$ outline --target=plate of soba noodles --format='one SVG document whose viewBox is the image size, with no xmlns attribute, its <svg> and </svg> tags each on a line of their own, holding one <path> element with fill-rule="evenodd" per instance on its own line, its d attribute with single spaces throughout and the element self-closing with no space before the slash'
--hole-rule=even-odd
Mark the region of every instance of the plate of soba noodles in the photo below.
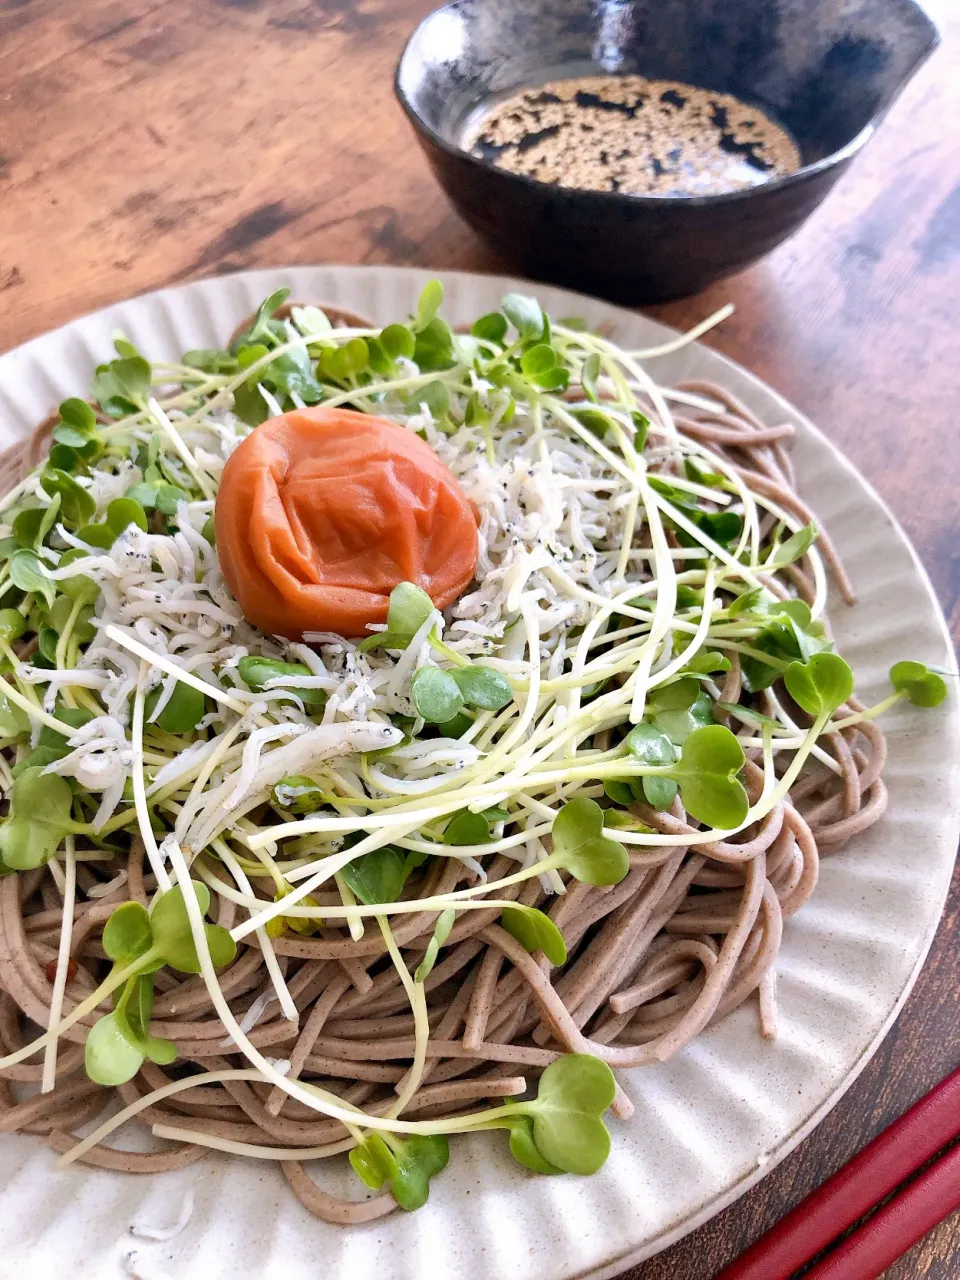
<svg viewBox="0 0 960 1280">
<path fill-rule="evenodd" d="M 88 1275 L 302 1277 L 325 1274 L 549 1280 L 618 1273 L 706 1221 L 794 1148 L 852 1083 L 895 1018 L 922 964 L 943 907 L 960 825 L 960 745 L 955 660 L 929 580 L 889 510 L 825 436 L 767 385 L 697 341 L 727 310 L 685 335 L 606 303 L 525 281 L 398 268 L 321 266 L 245 272 L 160 291 L 89 315 L 0 357 L 0 1213 L 7 1265 Z"/>
</svg>

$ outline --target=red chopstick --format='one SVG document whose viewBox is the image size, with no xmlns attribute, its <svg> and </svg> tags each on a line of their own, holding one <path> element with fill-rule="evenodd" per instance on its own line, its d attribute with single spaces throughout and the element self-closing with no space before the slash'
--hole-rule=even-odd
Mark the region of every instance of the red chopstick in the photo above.
<svg viewBox="0 0 960 1280">
<path fill-rule="evenodd" d="M 960 1134 L 960 1067 L 926 1095 L 718 1275 L 714 1280 L 786 1280 Z M 893 1260 L 956 1207 L 960 1155 L 957 1148 L 947 1154 L 808 1274 L 807 1280 L 872 1280 L 879 1270 L 855 1270 L 855 1258 L 862 1255 L 873 1266 L 868 1239 L 876 1229 L 878 1251 Z M 849 1262 L 851 1270 L 820 1270 L 841 1253 Z"/>
<path fill-rule="evenodd" d="M 960 1146 L 954 1145 L 945 1155 L 934 1162 L 916 1179 L 805 1274 L 804 1280 L 873 1280 L 947 1215 L 960 1207 Z"/>
</svg>

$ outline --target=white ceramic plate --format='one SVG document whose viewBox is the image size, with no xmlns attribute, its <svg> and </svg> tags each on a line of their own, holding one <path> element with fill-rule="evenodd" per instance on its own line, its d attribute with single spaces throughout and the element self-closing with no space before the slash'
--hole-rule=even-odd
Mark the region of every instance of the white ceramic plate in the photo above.
<svg viewBox="0 0 960 1280">
<path fill-rule="evenodd" d="M 638 1108 L 632 1122 L 613 1122 L 613 1152 L 602 1172 L 590 1179 L 529 1177 L 505 1153 L 503 1134 L 453 1140 L 449 1170 L 434 1182 L 427 1207 L 359 1228 L 341 1229 L 314 1220 L 299 1206 L 276 1167 L 213 1155 L 188 1169 L 147 1180 L 73 1166 L 55 1174 L 52 1153 L 29 1136 L 0 1138 L 0 1276 L 161 1277 L 315 1279 L 318 1275 L 408 1280 L 428 1274 L 451 1280 L 560 1280 L 587 1275 L 611 1276 L 683 1236 L 745 1191 L 807 1135 L 856 1078 L 898 1013 L 924 959 L 942 910 L 960 827 L 960 710 L 955 699 L 933 713 L 902 706 L 888 717 L 890 809 L 883 821 L 825 861 L 816 895 L 787 925 L 779 961 L 779 1030 L 775 1043 L 762 1042 L 751 1002 L 667 1063 L 626 1074 L 625 1083 Z M 272 289 L 288 284 L 295 300 L 337 303 L 385 323 L 410 312 L 429 272 L 375 267 L 301 267 L 244 273 L 165 290 L 87 316 L 0 357 L 0 448 L 26 434 L 66 396 L 86 393 L 94 365 L 111 351 L 111 331 L 121 327 L 150 357 L 177 357 L 185 348 L 218 346 Z M 902 531 L 880 499 L 816 428 L 756 378 L 704 347 L 693 346 L 656 363 L 661 381 L 704 376 L 726 385 L 766 420 L 796 423 L 799 485 L 837 541 L 860 597 L 853 610 L 835 603 L 832 615 L 840 650 L 854 666 L 861 694 L 873 701 L 887 690 L 886 671 L 899 657 L 952 664 L 947 630 L 925 574 Z M 535 287 L 550 313 L 614 321 L 617 340 L 632 347 L 660 343 L 671 332 L 640 316 L 552 288 Z M 508 289 L 534 287 L 501 278 L 444 272 L 447 318 L 460 323 L 493 309 Z M 138 1242 L 127 1230 L 135 1219 L 162 1226 L 176 1220 L 188 1191 L 196 1203 L 186 1229 L 167 1243 Z M 330 1189 L 354 1196 L 358 1189 L 345 1163 L 322 1173 Z"/>
</svg>

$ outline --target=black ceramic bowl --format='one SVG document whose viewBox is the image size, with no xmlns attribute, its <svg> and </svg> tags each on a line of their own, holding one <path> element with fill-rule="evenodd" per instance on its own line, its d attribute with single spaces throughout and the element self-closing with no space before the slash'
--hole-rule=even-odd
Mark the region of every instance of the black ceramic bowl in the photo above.
<svg viewBox="0 0 960 1280">
<path fill-rule="evenodd" d="M 937 29 L 913 0 L 460 0 L 430 14 L 411 36 L 397 67 L 395 91 L 443 188 L 468 223 L 529 273 L 631 303 L 665 300 L 692 293 L 758 259 L 792 233 L 816 207 L 870 136 L 901 88 L 938 43 Z M 684 82 L 759 106 L 788 129 L 800 148 L 802 167 L 791 175 L 738 191 L 706 196 L 644 196 L 562 187 L 506 171 L 467 153 L 462 144 L 467 124 L 483 106 L 520 88 L 587 75 L 629 73 Z"/>
</svg>

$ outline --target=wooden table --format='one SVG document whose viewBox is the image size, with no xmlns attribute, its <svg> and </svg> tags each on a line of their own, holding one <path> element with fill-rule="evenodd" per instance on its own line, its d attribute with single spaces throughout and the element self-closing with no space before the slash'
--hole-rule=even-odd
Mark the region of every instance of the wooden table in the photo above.
<svg viewBox="0 0 960 1280">
<path fill-rule="evenodd" d="M 0 0 L 0 350 L 107 303 L 163 284 L 246 267 L 317 261 L 391 263 L 494 271 L 507 268 L 450 212 L 391 96 L 391 74 L 403 40 L 430 0 L 19 0 Z M 960 11 L 942 0 L 943 47 L 909 87 L 868 149 L 806 227 L 765 262 L 701 296 L 656 309 L 659 318 L 686 327 L 730 299 L 738 313 L 708 340 L 780 389 L 835 439 L 891 504 L 923 557 L 955 633 L 960 635 L 958 319 L 960 315 Z M 929 960 L 899 1021 L 857 1083 L 809 1139 L 740 1201 L 675 1247 L 628 1273 L 632 1280 L 706 1280 L 957 1063 L 956 1006 L 959 881 Z M 956 1277 L 960 1222 L 947 1222 L 886 1273 L 891 1280 Z"/>
</svg>

